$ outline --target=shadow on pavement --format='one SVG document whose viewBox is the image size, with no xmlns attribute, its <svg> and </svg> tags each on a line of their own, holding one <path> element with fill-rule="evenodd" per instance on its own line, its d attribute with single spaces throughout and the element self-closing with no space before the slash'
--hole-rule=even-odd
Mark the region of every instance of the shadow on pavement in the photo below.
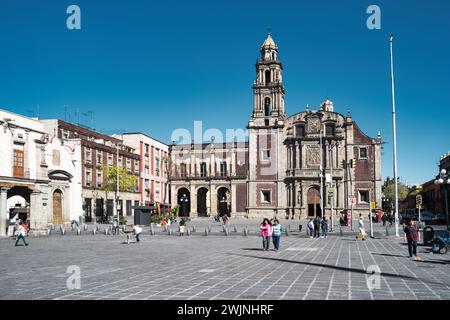
<svg viewBox="0 0 450 320">
<path fill-rule="evenodd" d="M 298 261 L 281 258 L 270 257 L 256 256 L 240 254 L 230 253 L 228 254 L 233 255 L 244 257 L 260 259 L 277 261 L 281 262 L 292 263 L 303 265 L 312 266 L 323 268 L 332 269 L 343 271 L 351 272 L 369 275 L 370 273 L 363 269 L 352 268 L 346 267 L 309 262 Z M 380 272 L 380 276 L 395 278 L 399 278 L 422 282 L 444 286 L 446 286 L 443 282 L 438 282 L 426 281 L 419 278 L 410 276 L 390 273 Z"/>
</svg>

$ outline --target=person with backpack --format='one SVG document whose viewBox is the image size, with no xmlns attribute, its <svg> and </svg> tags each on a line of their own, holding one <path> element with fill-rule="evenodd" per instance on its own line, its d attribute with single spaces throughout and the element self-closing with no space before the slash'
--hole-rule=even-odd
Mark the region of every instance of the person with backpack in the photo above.
<svg viewBox="0 0 450 320">
<path fill-rule="evenodd" d="M 405 224 L 404 231 L 405 233 L 408 246 L 409 257 L 413 259 L 414 260 L 420 260 L 420 257 L 417 256 L 417 242 L 419 235 L 419 229 L 417 225 L 413 222 L 411 220 L 407 220 Z"/>
<path fill-rule="evenodd" d="M 314 226 L 313 220 L 311 219 L 310 219 L 307 225 L 307 230 L 308 228 L 310 238 L 314 237 L 313 236 Z"/>
<path fill-rule="evenodd" d="M 260 226 L 261 235 L 263 239 L 263 249 L 264 251 L 268 251 L 269 249 L 270 238 L 272 233 L 272 227 L 271 223 L 268 218 L 264 218 L 264 219 Z"/>
<path fill-rule="evenodd" d="M 282 226 L 276 218 L 272 227 L 273 231 L 272 236 L 272 238 L 275 250 L 276 251 L 280 250 L 279 249 L 280 243 L 280 239 L 282 234 L 282 230 L 283 230 Z"/>
<path fill-rule="evenodd" d="M 26 242 L 26 231 L 22 221 L 20 221 L 17 233 L 17 237 L 16 239 L 15 246 L 18 246 L 18 242 L 19 242 L 21 238 L 26 246 L 30 245 Z"/>
</svg>

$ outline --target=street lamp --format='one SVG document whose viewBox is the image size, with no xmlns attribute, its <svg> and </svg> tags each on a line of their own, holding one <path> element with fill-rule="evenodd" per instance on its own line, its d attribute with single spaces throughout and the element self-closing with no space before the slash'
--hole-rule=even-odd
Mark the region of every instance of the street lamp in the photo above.
<svg viewBox="0 0 450 320">
<path fill-rule="evenodd" d="M 445 187 L 445 185 L 450 185 L 450 174 L 446 169 L 442 169 L 439 174 L 439 175 L 435 181 L 435 184 L 444 185 L 444 193 L 445 208 L 446 220 L 447 230 L 449 230 L 449 218 L 448 203 L 448 199 L 447 190 Z"/>
</svg>

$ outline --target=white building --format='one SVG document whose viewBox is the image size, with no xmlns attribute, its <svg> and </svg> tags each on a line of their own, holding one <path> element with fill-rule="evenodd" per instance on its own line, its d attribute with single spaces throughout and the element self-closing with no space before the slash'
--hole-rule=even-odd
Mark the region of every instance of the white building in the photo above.
<svg viewBox="0 0 450 320">
<path fill-rule="evenodd" d="M 0 235 L 5 236 L 10 216 L 18 212 L 21 219 L 28 221 L 32 233 L 37 235 L 45 234 L 49 224 L 68 224 L 73 219 L 77 219 L 80 212 L 80 194 L 77 186 L 79 177 L 74 174 L 74 169 L 79 163 L 80 155 L 76 140 L 71 147 L 61 145 L 60 141 L 53 139 L 45 133 L 44 124 L 36 120 L 0 109 L 0 220 Z"/>
</svg>

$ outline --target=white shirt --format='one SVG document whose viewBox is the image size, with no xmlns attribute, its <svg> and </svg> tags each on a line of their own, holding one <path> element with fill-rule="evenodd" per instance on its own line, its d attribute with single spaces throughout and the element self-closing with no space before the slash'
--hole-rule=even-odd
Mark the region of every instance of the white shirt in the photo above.
<svg viewBox="0 0 450 320">
<path fill-rule="evenodd" d="M 142 228 L 136 225 L 133 227 L 133 229 L 136 235 L 137 234 L 138 234 L 142 232 Z"/>
<path fill-rule="evenodd" d="M 25 227 L 24 229 L 23 225 L 19 225 L 17 233 L 18 237 L 20 235 L 26 236 Z"/>
</svg>

